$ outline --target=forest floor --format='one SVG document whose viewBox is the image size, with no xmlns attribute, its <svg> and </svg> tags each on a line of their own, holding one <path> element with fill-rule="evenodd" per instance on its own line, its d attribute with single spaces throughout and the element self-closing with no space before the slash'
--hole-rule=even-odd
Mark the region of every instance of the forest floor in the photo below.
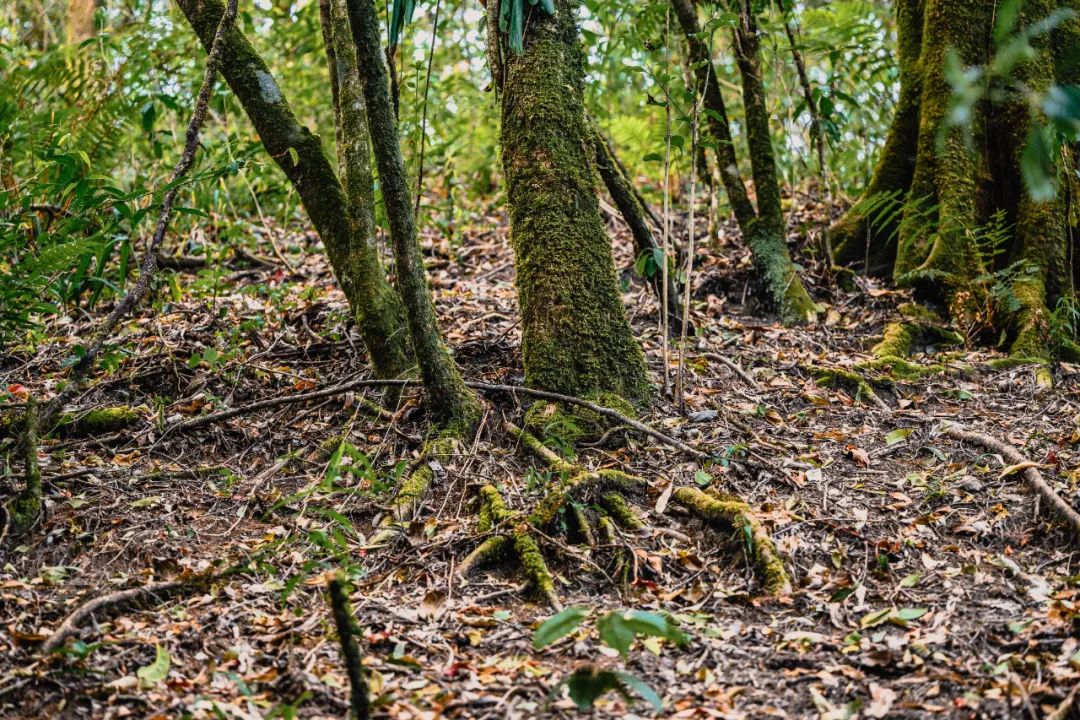
<svg viewBox="0 0 1080 720">
<path fill-rule="evenodd" d="M 687 350 L 686 412 L 659 394 L 646 421 L 725 460 L 707 468 L 638 435 L 579 451 L 576 463 L 625 469 L 653 484 L 645 531 L 620 538 L 634 553 L 628 586 L 608 578 L 613 548 L 571 548 L 561 538 L 541 538 L 567 607 L 670 611 L 690 638 L 686 646 L 639 641 L 624 660 L 603 649 L 592 630 L 534 651 L 532 630 L 554 611 L 519 589 L 522 579 L 510 565 L 483 571 L 466 584 L 450 580 L 455 566 L 477 543 L 475 490 L 496 483 L 512 506 L 523 506 L 553 478 L 501 430 L 504 420 L 519 421 L 527 397 L 492 396 L 483 428 L 471 446 L 447 462 L 416 523 L 386 549 L 367 548 L 374 522 L 390 505 L 390 484 L 423 440 L 424 418 L 412 399 L 390 418 L 370 413 L 358 391 L 303 404 L 279 405 L 183 432 L 161 433 L 161 422 L 325 387 L 366 374 L 365 358 L 346 322 L 346 306 L 311 235 L 276 231 L 276 257 L 265 229 L 253 228 L 259 254 L 289 261 L 180 271 L 158 293 L 157 310 L 145 309 L 123 327 L 123 346 L 76 406 L 141 405 L 146 419 L 120 433 L 52 439 L 41 448 L 48 513 L 27 541 L 0 557 L 0 717 L 245 717 L 343 718 L 349 691 L 323 592 L 340 552 L 357 577 L 353 598 L 380 715 L 398 718 L 572 717 L 579 713 L 557 685 L 575 666 L 590 661 L 636 674 L 664 698 L 664 718 L 1080 718 L 1080 555 L 1002 458 L 942 436 L 924 416 L 955 421 L 1000 438 L 1034 461 L 1072 506 L 1080 508 L 1080 367 L 1056 366 L 1054 390 L 1040 393 L 1031 368 L 963 370 L 954 357 L 943 372 L 878 388 L 887 410 L 849 389 L 818 386 L 808 367 L 850 367 L 864 359 L 905 295 L 862 280 L 854 292 L 833 290 L 815 268 L 806 280 L 830 310 L 814 327 L 782 328 L 744 304 L 750 259 L 728 230 L 720 246 L 702 250 L 694 279 L 699 335 Z M 454 246 L 429 234 L 425 240 L 443 328 L 467 377 L 488 382 L 522 383 L 511 250 L 502 229 L 468 233 Z M 670 485 L 708 484 L 738 494 L 758 508 L 793 577 L 792 595 L 766 598 L 737 542 L 654 500 Z M 93 617 L 62 652 L 40 660 L 36 648 L 81 602 L 118 589 L 195 574 L 256 555 L 259 569 Z M 91 325 L 90 320 L 53 320 L 44 345 L 0 358 L 0 381 L 48 397 L 60 364 Z M 624 298 L 658 383 L 663 365 L 656 303 L 640 280 L 632 280 Z M 599 716 L 649 716 L 650 706 L 611 695 L 597 704 Z M 705 353 L 723 354 L 750 374 L 748 380 Z M 333 463 L 343 430 L 353 454 Z M 629 245 L 624 228 L 613 224 L 617 248 Z M 990 357 L 971 350 L 965 363 Z"/>
</svg>

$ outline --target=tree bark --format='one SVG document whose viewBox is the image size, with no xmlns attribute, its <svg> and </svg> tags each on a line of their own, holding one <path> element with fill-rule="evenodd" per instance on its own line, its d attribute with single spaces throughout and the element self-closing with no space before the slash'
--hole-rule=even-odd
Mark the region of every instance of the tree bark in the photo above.
<svg viewBox="0 0 1080 720">
<path fill-rule="evenodd" d="M 389 224 L 401 297 L 404 302 L 409 331 L 433 417 L 443 430 L 462 436 L 473 429 L 480 418 L 481 407 L 478 398 L 466 385 L 441 336 L 421 254 L 409 185 L 400 148 L 395 115 L 388 82 L 388 73 L 381 50 L 380 27 L 373 0 L 347 0 L 348 13 L 368 110 L 370 132 Z"/>
<path fill-rule="evenodd" d="M 906 192 L 910 186 L 915 167 L 922 77 L 919 64 L 922 44 L 923 0 L 896 0 L 898 55 L 900 89 L 894 116 L 873 174 L 859 201 L 833 225 L 830 231 L 836 263 L 843 265 L 861 263 L 866 274 L 884 277 L 890 275 L 896 256 L 895 234 L 900 218 L 885 210 L 880 221 L 870 222 L 877 214 L 868 212 L 868 200 L 886 195 L 898 196 Z"/>
<path fill-rule="evenodd" d="M 371 226 L 365 228 L 362 212 L 359 223 L 350 211 L 348 197 L 324 152 L 319 137 L 299 123 L 265 63 L 239 28 L 233 27 L 227 34 L 221 72 L 254 126 L 266 150 L 290 180 L 325 246 L 336 277 L 349 303 L 368 351 L 374 371 L 379 377 L 400 377 L 409 373 L 412 365 L 401 300 L 386 280 L 378 255 Z M 209 47 L 224 7 L 220 0 L 177 0 L 178 5 L 205 47 Z"/>
<path fill-rule="evenodd" d="M 918 298 L 938 305 L 963 328 L 973 328 L 990 341 L 1006 331 L 1013 356 L 1048 360 L 1051 350 L 1050 311 L 1061 299 L 1074 300 L 1072 242 L 1078 223 L 1069 207 L 1075 192 L 1076 146 L 1065 146 L 1060 157 L 1051 159 L 1061 187 L 1055 198 L 1044 201 L 1035 199 L 1023 179 L 1022 158 L 1036 119 L 1030 101 L 1057 85 L 1075 85 L 1080 70 L 1073 56 L 1080 45 L 1080 21 L 1075 15 L 1031 39 L 1031 56 L 1017 64 L 1005 77 L 990 76 L 987 90 L 963 126 L 948 122 L 955 94 L 946 74 L 946 58 L 953 52 L 964 66 L 989 66 L 995 55 L 995 4 L 972 0 L 903 0 L 898 8 L 902 88 L 896 118 L 866 198 L 888 192 L 900 194 L 885 223 L 871 223 L 858 206 L 836 226 L 858 244 L 857 234 L 868 239 L 867 256 L 886 263 L 893 257 L 887 240 L 895 234 L 899 238 L 891 268 L 896 283 L 913 287 Z M 1021 5 L 1014 33 L 1020 32 L 1063 8 L 1080 9 L 1079 0 L 1029 0 Z M 914 158 L 910 180 L 905 183 L 908 157 Z M 840 259 L 851 261 L 853 253 L 844 252 Z M 873 260 L 866 269 L 877 270 Z"/>
<path fill-rule="evenodd" d="M 692 0 L 672 0 L 672 5 L 686 39 L 688 49 L 687 62 L 693 69 L 703 96 L 708 130 L 716 146 L 715 151 L 722 181 L 735 217 L 745 240 L 751 249 L 768 297 L 786 322 L 799 322 L 811 319 L 816 315 L 816 307 L 800 279 L 786 244 L 786 226 L 780 202 L 780 191 L 769 129 L 769 121 L 760 69 L 757 26 L 748 0 L 739 0 L 739 23 L 734 31 L 736 58 L 742 81 L 749 154 L 757 199 L 757 209 L 751 200 L 738 170 L 738 158 L 716 72 L 709 50 L 701 36 L 701 29 Z"/>
<path fill-rule="evenodd" d="M 650 393 L 642 352 L 630 328 L 620 296 L 611 247 L 600 214 L 583 99 L 585 59 L 576 24 L 577 0 L 558 0 L 553 18 L 534 6 L 529 8 L 523 54 L 502 51 L 501 144 L 522 321 L 524 363 L 527 382 L 534 387 L 581 396 L 613 393 L 629 401 L 643 402 Z M 487 39 L 501 48 L 503 42 L 496 33 Z"/>
<path fill-rule="evenodd" d="M 631 232 L 636 255 L 651 254 L 659 248 L 646 218 L 648 212 L 640 200 L 607 139 L 594 127 L 590 127 L 597 169 L 611 197 Z M 681 294 L 672 274 L 668 273 L 666 278 L 667 286 L 667 311 L 671 320 L 672 334 L 677 334 L 682 322 Z M 664 297 L 664 274 L 659 270 L 647 279 L 659 299 Z"/>
</svg>

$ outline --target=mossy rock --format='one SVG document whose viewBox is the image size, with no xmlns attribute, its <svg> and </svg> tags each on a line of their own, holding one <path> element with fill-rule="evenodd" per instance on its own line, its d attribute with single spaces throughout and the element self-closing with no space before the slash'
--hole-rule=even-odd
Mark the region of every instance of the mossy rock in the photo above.
<svg viewBox="0 0 1080 720">
<path fill-rule="evenodd" d="M 582 443 L 594 443 L 601 439 L 605 433 L 617 425 L 616 421 L 587 408 L 576 405 L 565 405 L 549 402 L 537 402 L 532 405 L 524 416 L 524 428 L 548 444 L 553 445 L 564 452 L 572 449 Z M 598 405 L 609 408 L 629 417 L 636 417 L 636 412 L 632 404 L 615 393 L 600 393 L 586 399 Z"/>
</svg>

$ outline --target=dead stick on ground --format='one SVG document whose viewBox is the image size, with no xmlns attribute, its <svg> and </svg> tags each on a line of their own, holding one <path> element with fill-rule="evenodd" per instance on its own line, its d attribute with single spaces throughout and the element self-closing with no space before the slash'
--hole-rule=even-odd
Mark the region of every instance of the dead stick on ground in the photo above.
<svg viewBox="0 0 1080 720">
<path fill-rule="evenodd" d="M 356 720 L 366 720 L 369 716 L 369 696 L 368 687 L 362 666 L 362 659 L 356 637 L 355 622 L 344 583 L 339 578 L 333 578 L 328 585 L 331 608 L 351 688 L 351 705 L 352 717 Z"/>
<path fill-rule="evenodd" d="M 77 632 L 82 623 L 95 613 L 121 605 L 133 602 L 145 597 L 168 594 L 188 583 L 181 581 L 154 582 L 143 586 L 122 590 L 96 597 L 81 605 L 66 618 L 57 629 L 43 643 L 40 648 L 41 655 L 47 655 L 61 646 L 68 637 Z"/>
<path fill-rule="evenodd" d="M 211 413 L 164 426 L 163 434 L 179 430 L 187 430 L 267 408 L 339 395 L 352 390 L 367 387 L 402 387 L 421 386 L 420 381 L 387 379 L 363 379 L 346 382 L 333 387 L 311 392 L 275 397 L 238 407 Z M 519 393 L 538 398 L 580 406 L 628 426 L 671 447 L 677 449 L 698 460 L 708 460 L 713 457 L 708 453 L 682 442 L 622 413 L 577 397 L 541 390 L 523 387 L 467 381 L 466 386 L 484 392 L 502 392 L 514 395 Z"/>
<path fill-rule="evenodd" d="M 1024 467 L 1023 474 L 1028 484 L 1034 492 L 1047 502 L 1057 516 L 1071 528 L 1074 539 L 1080 538 L 1080 514 L 1049 485 L 1036 467 Z M 991 436 L 963 429 L 955 425 L 944 425 L 941 430 L 943 434 L 954 439 L 979 445 L 988 450 L 1002 455 L 1013 465 L 1019 465 L 1028 461 L 1016 449 Z"/>
<path fill-rule="evenodd" d="M 750 385 L 752 389 L 760 390 L 760 385 L 751 375 L 735 362 L 717 353 L 703 353 L 701 356 L 707 359 L 719 362 L 724 365 Z"/>
</svg>

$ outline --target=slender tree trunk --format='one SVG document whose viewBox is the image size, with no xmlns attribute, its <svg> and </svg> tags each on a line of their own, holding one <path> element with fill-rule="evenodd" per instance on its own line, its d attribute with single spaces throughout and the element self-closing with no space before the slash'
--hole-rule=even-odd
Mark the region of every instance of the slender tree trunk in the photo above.
<svg viewBox="0 0 1080 720">
<path fill-rule="evenodd" d="M 915 168 L 922 80 L 920 62 L 924 0 L 895 0 L 900 88 L 894 116 L 872 178 L 856 205 L 837 221 L 830 230 L 836 263 L 843 265 L 861 263 L 867 275 L 887 276 L 891 273 L 896 255 L 895 234 L 900 218 L 887 211 L 883 213 L 868 213 L 868 200 L 886 195 L 900 196 L 909 189 Z M 880 215 L 882 219 L 871 222 L 871 214 L 875 219 Z"/>
<path fill-rule="evenodd" d="M 400 293 L 404 302 L 409 330 L 433 416 L 444 429 L 458 435 L 465 435 L 480 419 L 480 403 L 473 391 L 467 388 L 441 336 L 421 254 L 410 190 L 402 156 L 389 86 L 387 69 L 381 50 L 380 27 L 373 0 L 347 0 L 348 12 L 367 104 L 371 138 L 390 227 Z"/>
<path fill-rule="evenodd" d="M 65 41 L 70 44 L 80 43 L 92 37 L 95 33 L 94 15 L 99 5 L 99 0 L 68 0 L 68 4 L 64 27 Z"/>
<path fill-rule="evenodd" d="M 585 60 L 576 25 L 577 0 L 557 0 L 554 18 L 535 6 L 528 6 L 523 54 L 501 51 L 502 99 L 501 140 L 522 323 L 525 372 L 530 386 L 586 397 L 610 392 L 630 401 L 644 401 L 650 393 L 642 353 L 630 327 L 620 298 L 611 246 L 600 215 L 583 100 Z M 498 36 L 489 36 L 489 42 L 505 48 Z"/>
<path fill-rule="evenodd" d="M 362 212 L 358 221 L 350 211 L 349 199 L 324 152 L 319 137 L 299 123 L 267 66 L 238 27 L 228 31 L 221 71 L 257 131 L 266 150 L 290 180 L 323 242 L 338 281 L 350 305 L 370 356 L 374 372 L 380 377 L 398 377 L 408 374 L 412 366 L 401 300 L 387 282 L 379 260 L 371 224 L 365 225 Z M 178 5 L 205 47 L 209 47 L 224 7 L 220 0 L 177 0 Z"/>
<path fill-rule="evenodd" d="M 615 204 L 631 232 L 637 257 L 643 254 L 652 255 L 659 247 L 647 222 L 647 211 L 634 191 L 633 184 L 625 174 L 608 140 L 594 127 L 590 127 L 598 172 Z M 669 316 L 672 320 L 673 328 L 682 326 L 682 314 L 681 295 L 672 273 L 667 273 L 666 280 L 668 287 L 666 296 Z M 666 278 L 662 272 L 657 271 L 647 279 L 659 298 L 664 298 L 663 286 Z"/>
<path fill-rule="evenodd" d="M 688 51 L 687 62 L 693 67 L 702 90 L 708 130 L 716 144 L 715 150 L 721 178 L 740 229 L 753 254 L 768 297 L 785 321 L 798 322 L 814 318 L 816 307 L 799 277 L 786 244 L 786 227 L 780 202 L 780 192 L 769 130 L 769 121 L 761 76 L 756 22 L 747 0 L 739 1 L 739 22 L 735 30 L 736 58 L 742 80 L 749 152 L 757 199 L 756 210 L 738 170 L 738 157 L 731 133 L 728 116 L 708 47 L 704 40 L 692 0 L 672 0 L 672 5 L 687 42 Z"/>
</svg>

